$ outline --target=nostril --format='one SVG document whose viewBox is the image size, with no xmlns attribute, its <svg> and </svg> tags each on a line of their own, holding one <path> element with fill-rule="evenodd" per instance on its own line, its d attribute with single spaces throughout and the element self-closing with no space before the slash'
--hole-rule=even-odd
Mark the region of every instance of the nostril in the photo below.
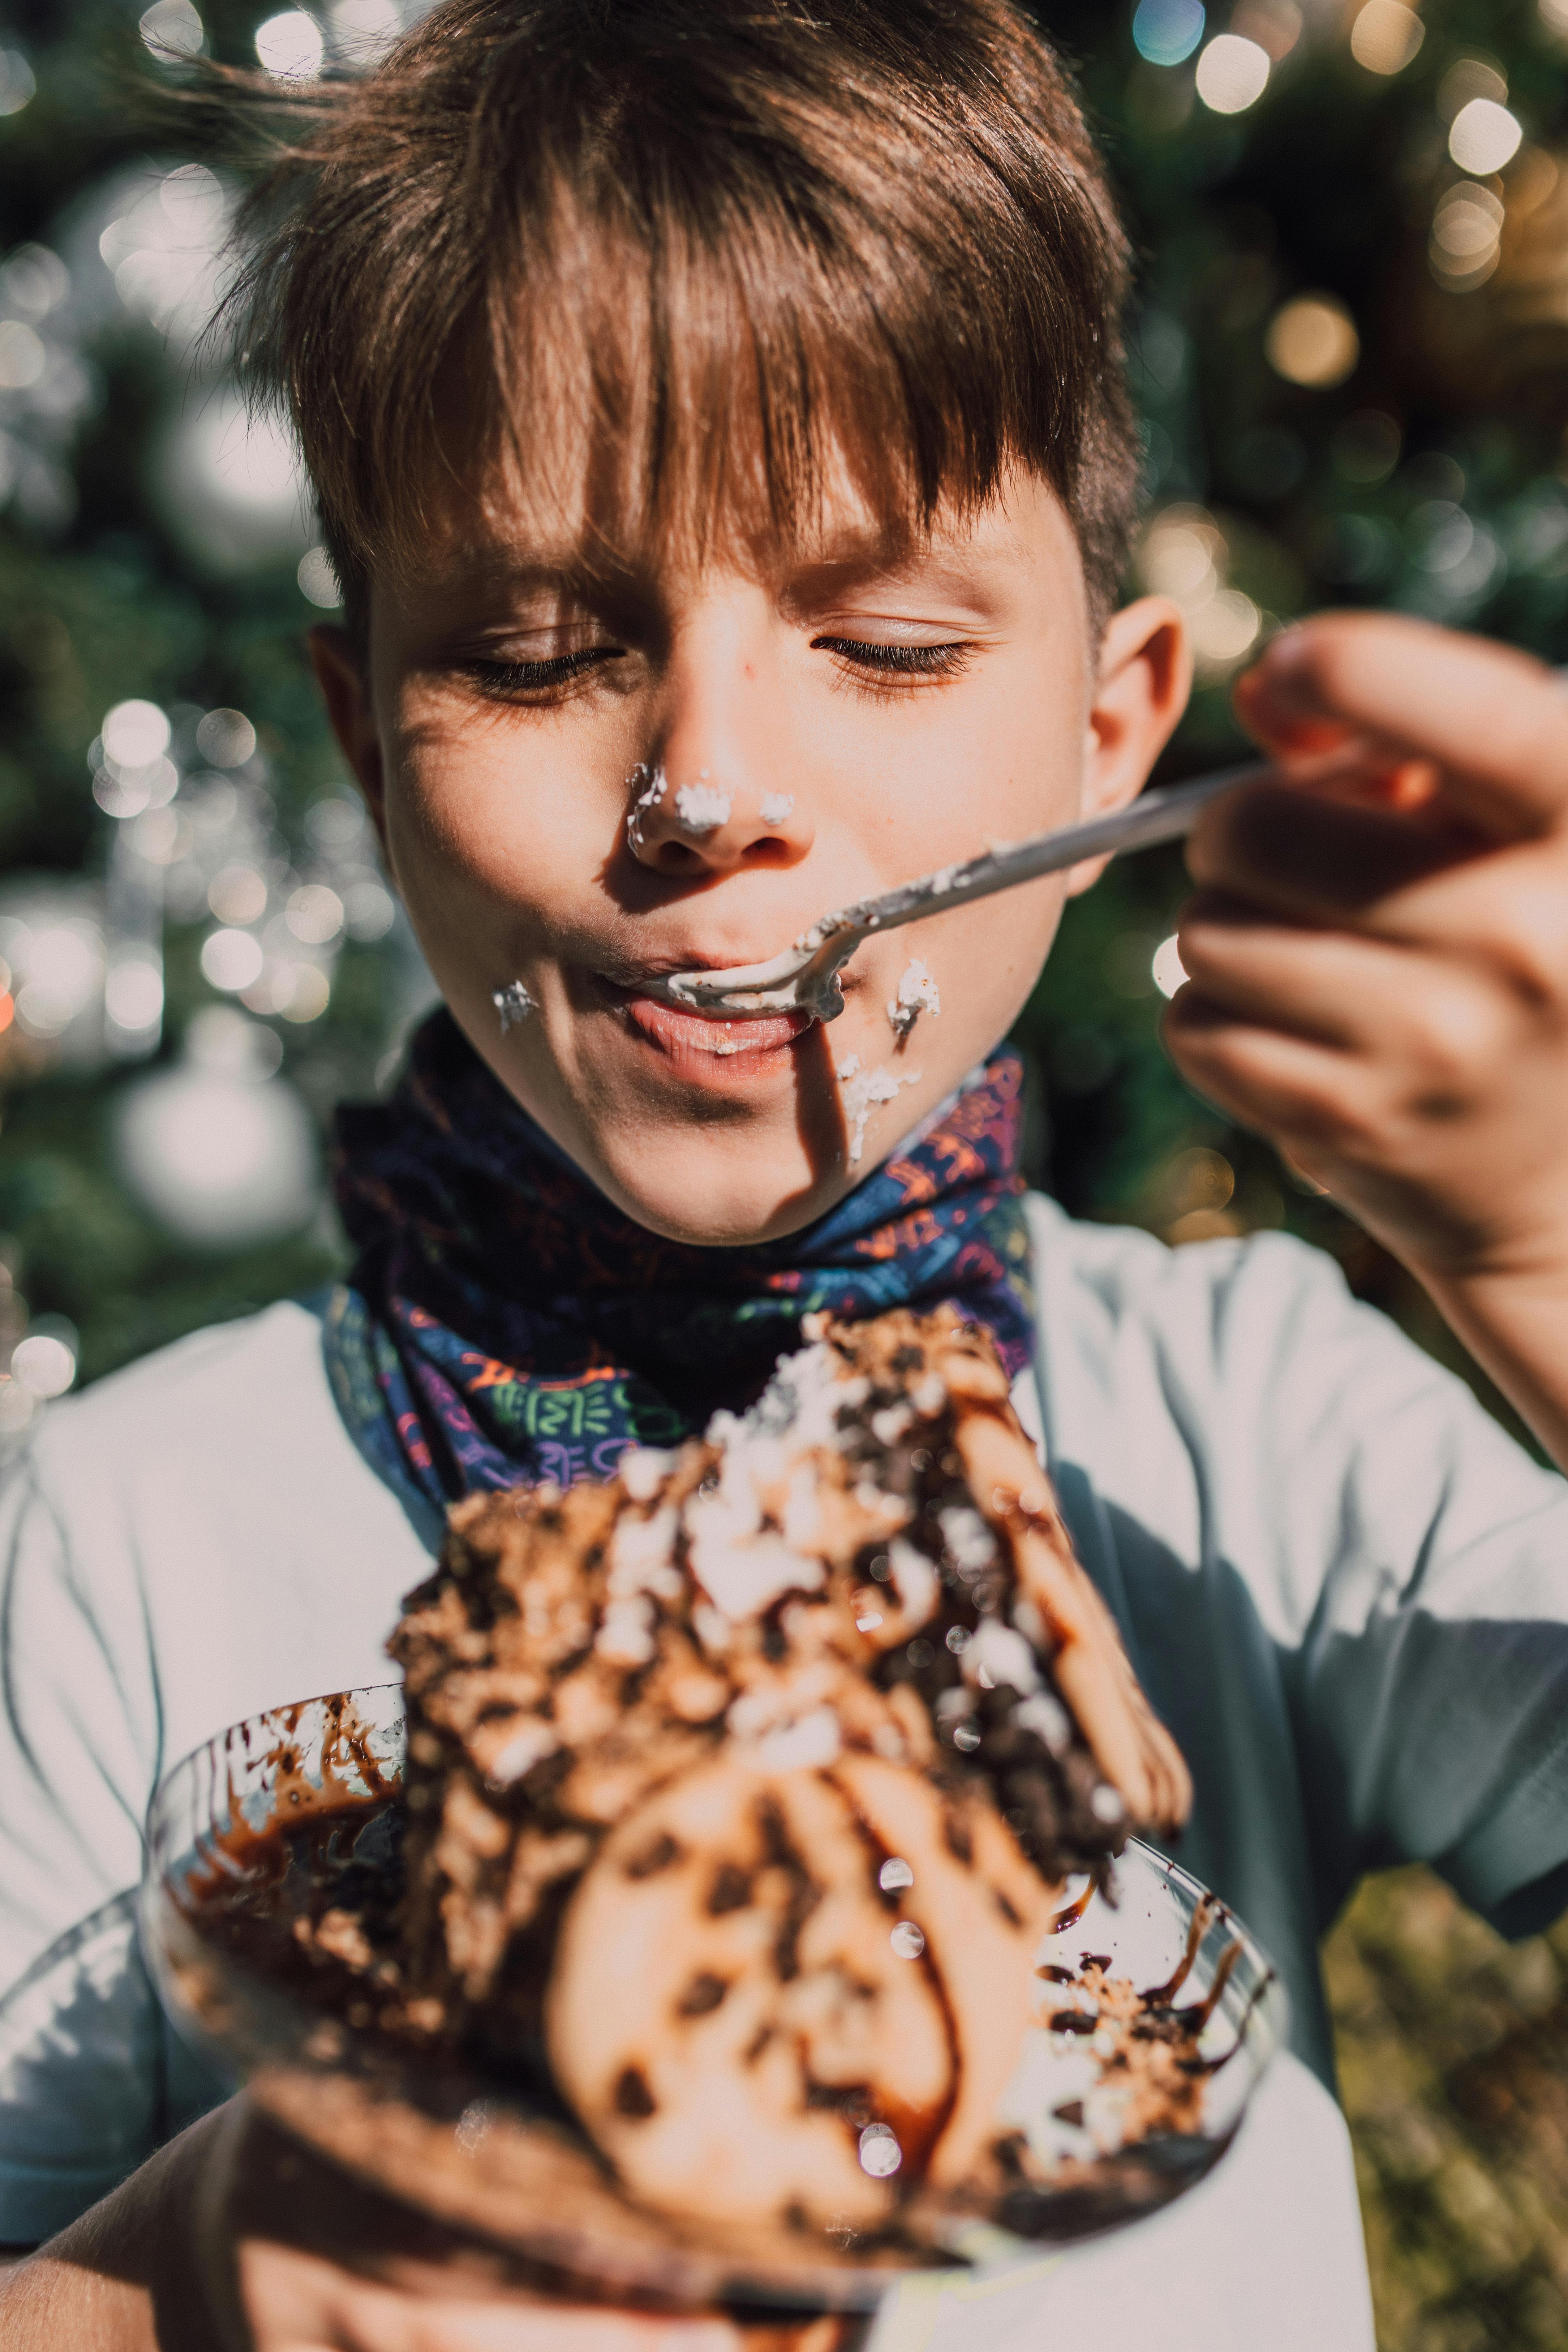
<svg viewBox="0 0 1568 2352">
<path fill-rule="evenodd" d="M 742 854 L 742 863 L 754 866 L 759 865 L 783 866 L 791 862 L 792 854 L 789 845 L 782 839 L 763 837 L 748 844 Z"/>
</svg>

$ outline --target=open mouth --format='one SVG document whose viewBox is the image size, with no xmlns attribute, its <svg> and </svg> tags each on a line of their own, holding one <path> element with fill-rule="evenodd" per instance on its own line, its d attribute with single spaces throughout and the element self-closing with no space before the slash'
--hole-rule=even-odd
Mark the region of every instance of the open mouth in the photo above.
<svg viewBox="0 0 1568 2352">
<path fill-rule="evenodd" d="M 622 1013 L 630 1029 L 678 1064 L 717 1076 L 716 1066 L 732 1066 L 738 1070 L 775 1064 L 813 1026 L 813 1016 L 802 1011 L 759 1018 L 730 1020 L 691 1013 L 665 1003 L 630 986 L 599 978 L 598 986 L 605 998 Z"/>
</svg>

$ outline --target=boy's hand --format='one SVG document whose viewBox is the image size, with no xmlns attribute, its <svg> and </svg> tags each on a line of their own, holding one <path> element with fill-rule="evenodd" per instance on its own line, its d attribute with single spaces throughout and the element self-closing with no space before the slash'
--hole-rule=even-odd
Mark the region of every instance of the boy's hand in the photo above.
<svg viewBox="0 0 1568 2352">
<path fill-rule="evenodd" d="M 1180 919 L 1180 953 L 1189 979 L 1166 1016 L 1169 1049 L 1191 1083 L 1241 1122 L 1263 1131 L 1411 1268 L 1562 1462 L 1568 1464 L 1568 692 L 1552 671 L 1527 656 L 1406 617 L 1328 614 L 1285 633 L 1239 685 L 1237 706 L 1248 727 L 1300 783 L 1255 789 L 1216 803 L 1197 822 L 1188 856 L 1199 889 Z"/>
<path fill-rule="evenodd" d="M 517 2266 L 351 2179 L 282 2132 L 244 2097 L 235 2102 L 207 2186 L 204 2234 L 205 2263 L 224 2352 L 738 2352 L 739 2335 L 730 2323 L 719 2317 L 669 2317 L 546 2298 Z"/>
</svg>

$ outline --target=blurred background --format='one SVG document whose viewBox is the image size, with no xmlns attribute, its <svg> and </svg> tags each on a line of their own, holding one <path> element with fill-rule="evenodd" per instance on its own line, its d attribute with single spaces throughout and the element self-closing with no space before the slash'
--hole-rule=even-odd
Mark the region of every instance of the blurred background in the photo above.
<svg viewBox="0 0 1568 2352">
<path fill-rule="evenodd" d="M 178 87 L 201 52 L 289 77 L 365 65 L 420 12 L 416 0 L 339 0 L 309 13 L 212 0 L 0 0 L 0 1455 L 65 1392 L 184 1332 L 329 1278 L 342 1259 L 322 1180 L 322 1129 L 335 1100 L 384 1089 L 431 990 L 319 713 L 301 655 L 303 630 L 338 599 L 287 435 L 245 413 L 226 351 L 201 337 L 223 277 L 234 190 L 224 175 L 149 130 L 134 85 Z M 1120 180 L 1142 259 L 1132 363 L 1144 420 L 1149 506 L 1137 580 L 1184 604 L 1200 657 L 1200 690 L 1163 772 L 1173 781 L 1237 751 L 1227 683 L 1270 629 L 1318 604 L 1392 604 L 1568 656 L 1568 0 L 1041 0 L 1042 20 L 1073 59 Z M 1371 1883 L 1328 1939 L 1327 1959 L 1386 2352 L 1568 2346 L 1568 1932 L 1506 1948 L 1422 1872 Z M 1058 950 L 1017 1034 L 1031 1066 L 1030 1169 L 1080 1215 L 1142 1223 L 1175 1244 L 1284 1226 L 1332 1251 L 1352 1286 L 1470 1377 L 1418 1292 L 1360 1232 L 1184 1089 L 1159 1049 L 1158 1011 L 1181 977 L 1171 934 L 1184 884 L 1177 855 L 1130 861 L 1069 911 Z"/>
</svg>

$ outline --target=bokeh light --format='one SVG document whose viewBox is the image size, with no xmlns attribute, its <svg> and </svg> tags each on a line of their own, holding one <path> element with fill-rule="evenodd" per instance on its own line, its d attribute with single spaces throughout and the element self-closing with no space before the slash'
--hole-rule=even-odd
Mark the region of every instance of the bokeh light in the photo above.
<svg viewBox="0 0 1568 2352">
<path fill-rule="evenodd" d="M 1221 589 L 1205 602 L 1189 619 L 1189 632 L 1194 656 L 1202 669 L 1229 669 L 1240 661 L 1254 646 L 1261 631 L 1262 616 L 1255 602 L 1237 589 Z"/>
<path fill-rule="evenodd" d="M 230 708 L 216 708 L 205 714 L 196 727 L 195 740 L 199 754 L 216 768 L 226 769 L 243 766 L 253 757 L 257 748 L 256 730 L 244 712 Z"/>
<path fill-rule="evenodd" d="M 1351 51 L 1356 61 L 1369 71 L 1390 77 L 1401 71 L 1416 58 L 1425 38 L 1426 29 L 1419 16 L 1401 0 L 1364 0 L 1351 30 Z"/>
<path fill-rule="evenodd" d="M 208 887 L 207 902 L 212 913 L 226 926 L 246 926 L 257 922 L 266 914 L 268 899 L 268 881 L 253 866 L 232 863 L 217 871 Z"/>
<path fill-rule="evenodd" d="M 1228 115 L 1243 111 L 1261 98 L 1269 79 L 1271 62 L 1268 51 L 1258 43 L 1232 33 L 1219 35 L 1204 48 L 1196 68 L 1196 94 L 1212 111 Z"/>
<path fill-rule="evenodd" d="M 47 361 L 45 344 L 36 330 L 23 320 L 8 320 L 0 322 L 0 391 L 24 390 L 37 383 L 43 373 Z"/>
<path fill-rule="evenodd" d="M 53 1330 L 39 1325 L 17 1344 L 11 1356 L 11 1376 L 37 1400 L 47 1402 L 67 1393 L 75 1381 L 78 1365 L 77 1350 L 66 1330 Z"/>
<path fill-rule="evenodd" d="M 261 943 L 247 931 L 225 927 L 208 935 L 201 950 L 200 965 L 203 975 L 214 988 L 237 994 L 251 986 L 260 976 L 264 960 Z"/>
<path fill-rule="evenodd" d="M 1489 98 L 1473 98 L 1458 110 L 1450 128 L 1448 145 L 1451 159 L 1462 170 L 1483 177 L 1500 172 L 1514 156 L 1522 142 L 1522 126 L 1508 108 Z"/>
<path fill-rule="evenodd" d="M 279 80 L 300 82 L 315 79 L 321 69 L 324 55 L 324 39 L 321 27 L 313 16 L 303 10 L 289 10 L 267 18 L 255 31 L 255 50 L 263 70 Z"/>
<path fill-rule="evenodd" d="M 344 905 L 336 891 L 322 884 L 304 885 L 289 898 L 285 917 L 288 930 L 303 944 L 317 946 L 327 944 L 337 937 L 343 927 Z"/>
<path fill-rule="evenodd" d="M 1429 254 L 1433 275 L 1449 290 L 1468 291 L 1486 282 L 1498 266 L 1506 208 L 1490 188 L 1473 181 L 1464 181 L 1443 192 L 1436 207 Z"/>
<path fill-rule="evenodd" d="M 329 14 L 332 47 L 345 66 L 366 68 L 376 64 L 402 34 L 402 16 L 395 0 L 336 0 Z"/>
<path fill-rule="evenodd" d="M 161 758 L 169 747 L 172 732 L 167 714 L 156 704 L 145 699 L 129 699 L 112 707 L 103 719 L 100 734 L 103 753 L 121 766 L 131 768 L 145 765 Z"/>
<path fill-rule="evenodd" d="M 191 0 L 155 0 L 139 20 L 140 36 L 151 55 L 160 62 L 180 64 L 202 54 L 206 42 L 202 18 Z"/>
<path fill-rule="evenodd" d="M 36 895 L 26 887 L 8 893 L 0 919 L 0 961 L 6 966 L 12 1020 L 18 1034 L 56 1058 L 79 1067 L 90 1067 L 103 1059 L 102 1011 L 106 949 L 101 923 L 87 909 L 101 903 L 98 892 L 84 885 L 67 885 Z"/>
<path fill-rule="evenodd" d="M 19 112 L 27 106 L 37 91 L 36 79 L 26 55 L 16 46 L 0 47 L 0 118 L 7 118 Z"/>
<path fill-rule="evenodd" d="M 225 255 L 232 215 L 232 199 L 226 185 L 206 166 L 193 162 L 150 176 L 145 170 L 132 174 L 110 199 L 108 220 L 98 239 L 99 255 L 111 275 L 115 291 L 123 309 L 147 320 L 173 344 L 188 350 L 206 326 L 223 289 Z"/>
<path fill-rule="evenodd" d="M 1479 98 L 1503 107 L 1510 93 L 1506 77 L 1495 61 L 1471 54 L 1459 57 L 1443 74 L 1436 94 L 1436 110 L 1441 120 L 1449 126 L 1467 104 Z"/>
<path fill-rule="evenodd" d="M 1155 950 L 1152 961 L 1152 976 L 1161 993 L 1168 999 L 1173 997 L 1186 982 L 1188 977 L 1181 961 L 1178 938 L 1173 934 L 1163 940 Z"/>
<path fill-rule="evenodd" d="M 1333 388 L 1349 378 L 1359 362 L 1360 341 L 1354 321 L 1345 306 L 1331 295 L 1317 293 L 1296 297 L 1276 311 L 1265 336 L 1266 355 L 1274 371 L 1289 383 L 1314 389 Z"/>
<path fill-rule="evenodd" d="M 252 1243 L 297 1229 L 312 1213 L 318 1195 L 317 1153 L 310 1115 L 294 1087 L 277 1076 L 279 1047 L 276 1034 L 235 1011 L 215 1007 L 190 1023 L 182 1066 L 142 1078 L 120 1097 L 115 1127 L 116 1150 L 126 1182 L 160 1222 L 189 1243 L 220 1248 Z"/>
<path fill-rule="evenodd" d="M 219 572 L 242 571 L 285 557 L 295 563 L 311 536 L 307 525 L 309 490 L 296 439 L 281 415 L 250 403 L 237 383 L 223 382 L 195 393 L 174 416 L 155 466 L 156 487 L 164 512 L 194 556 L 207 567 Z"/>
<path fill-rule="evenodd" d="M 1132 19 L 1132 37 L 1140 56 L 1155 66 L 1173 67 L 1184 61 L 1199 45 L 1205 26 L 1205 11 L 1199 0 L 1140 0 Z"/>
<path fill-rule="evenodd" d="M 105 1011 L 107 1039 L 111 1052 L 121 1055 L 140 1047 L 145 1039 L 155 1043 L 164 1005 L 164 984 L 161 963 L 144 956 L 131 958 L 117 963 L 107 974 L 105 988 Z"/>
<path fill-rule="evenodd" d="M 321 609 L 334 609 L 342 606 L 343 600 L 338 575 L 325 546 L 317 545 L 309 549 L 300 561 L 296 575 L 299 588 L 310 603 Z"/>
</svg>

